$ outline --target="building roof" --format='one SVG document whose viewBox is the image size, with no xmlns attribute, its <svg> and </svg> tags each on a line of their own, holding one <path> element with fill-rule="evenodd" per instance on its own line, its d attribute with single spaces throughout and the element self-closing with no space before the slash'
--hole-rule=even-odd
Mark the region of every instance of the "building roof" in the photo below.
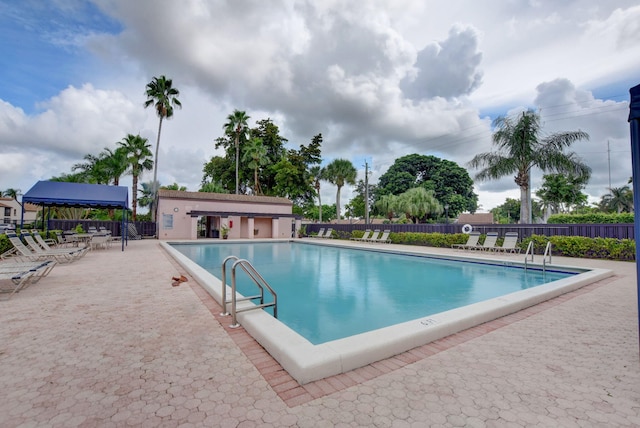
<svg viewBox="0 0 640 428">
<path fill-rule="evenodd" d="M 158 198 L 175 199 L 187 199 L 200 200 L 217 201 L 240 202 L 246 202 L 262 204 L 293 205 L 292 201 L 287 198 L 268 196 L 243 195 L 214 193 L 204 192 L 195 192 L 172 190 L 158 189 Z"/>
<path fill-rule="evenodd" d="M 30 190 L 25 193 L 22 199 L 24 203 L 32 203 L 37 205 L 54 206 L 83 207 L 124 208 L 128 208 L 128 188 L 121 186 L 112 186 L 92 184 L 48 181 L 38 181 Z"/>
<path fill-rule="evenodd" d="M 494 218 L 492 213 L 479 213 L 471 214 L 465 213 L 467 214 L 460 214 L 457 220 L 457 224 L 494 224 Z"/>
</svg>

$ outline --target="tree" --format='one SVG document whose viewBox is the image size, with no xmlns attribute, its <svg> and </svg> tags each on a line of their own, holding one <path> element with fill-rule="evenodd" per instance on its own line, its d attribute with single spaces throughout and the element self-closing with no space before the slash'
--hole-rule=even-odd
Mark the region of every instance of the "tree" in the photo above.
<svg viewBox="0 0 640 428">
<path fill-rule="evenodd" d="M 432 214 L 440 214 L 443 212 L 443 208 L 436 198 L 434 192 L 420 187 L 416 187 L 410 189 L 398 196 L 396 202 L 396 209 L 405 213 L 406 217 L 414 223 L 420 222 L 420 220 L 425 221 L 427 215 Z"/>
<path fill-rule="evenodd" d="M 3 195 L 2 196 L 11 198 L 15 200 L 17 200 L 18 195 L 22 193 L 20 189 L 10 188 L 9 188 L 0 193 Z"/>
<path fill-rule="evenodd" d="M 164 186 L 161 186 L 160 189 L 170 190 L 183 191 L 187 191 L 187 187 L 185 186 L 181 186 L 174 182 L 173 184 Z"/>
<path fill-rule="evenodd" d="M 118 187 L 120 178 L 125 173 L 127 168 L 126 159 L 126 153 L 122 147 L 118 147 L 114 150 L 105 147 L 104 151 L 100 153 L 99 157 L 102 171 L 107 178 L 107 182 L 111 182 Z"/>
<path fill-rule="evenodd" d="M 153 77 L 152 81 L 146 85 L 146 93 L 147 99 L 144 104 L 145 109 L 153 104 L 159 118 L 159 122 L 154 161 L 154 169 L 153 184 L 157 183 L 157 175 L 159 148 L 162 125 L 163 119 L 170 119 L 173 115 L 174 107 L 182 107 L 181 103 L 178 98 L 179 94 L 179 90 L 173 87 L 172 79 L 167 79 L 163 74 L 159 77 Z M 152 221 L 156 220 L 155 208 L 152 212 Z M 157 189 L 154 189 L 154 198 L 157 191 Z"/>
<path fill-rule="evenodd" d="M 381 215 L 383 215 L 390 221 L 392 220 L 397 209 L 398 203 L 398 197 L 394 195 L 390 194 L 386 194 L 379 197 L 374 206 Z"/>
<path fill-rule="evenodd" d="M 355 196 L 349 201 L 350 213 L 355 217 L 365 217 L 366 212 L 365 208 L 367 204 L 371 207 L 373 203 L 373 195 L 376 189 L 376 186 L 369 184 L 369 201 L 365 202 L 366 192 L 365 184 L 364 180 L 359 180 L 356 185 L 354 192 Z"/>
<path fill-rule="evenodd" d="M 634 212 L 633 193 L 629 186 L 625 185 L 625 186 L 609 189 L 610 192 L 601 198 L 600 206 L 606 211 L 614 211 L 618 213 L 625 212 Z"/>
<path fill-rule="evenodd" d="M 558 174 L 548 174 L 543 176 L 543 183 L 540 189 L 536 190 L 536 196 L 540 199 L 542 204 L 549 215 L 564 212 L 570 211 L 571 207 L 575 207 L 585 205 L 588 200 L 587 195 L 581 192 L 586 184 L 585 177 L 574 177 L 570 175 Z M 545 214 L 545 220 L 549 217 Z"/>
<path fill-rule="evenodd" d="M 144 171 L 153 169 L 154 163 L 151 157 L 152 156 L 151 147 L 147 139 L 137 135 L 128 134 L 122 141 L 118 143 L 123 149 L 126 154 L 127 172 L 132 175 L 133 179 L 132 186 L 133 193 L 132 198 L 132 217 L 135 222 L 137 216 L 137 203 L 138 179 Z M 154 182 L 153 201 L 157 196 L 157 183 Z"/>
<path fill-rule="evenodd" d="M 564 153 L 564 149 L 570 147 L 574 142 L 588 139 L 589 135 L 582 131 L 572 131 L 556 133 L 546 137 L 541 137 L 540 115 L 530 109 L 517 118 L 513 117 L 498 117 L 493 123 L 496 130 L 493 135 L 493 144 L 498 147 L 496 151 L 478 154 L 468 163 L 469 167 L 480 170 L 475 177 L 479 180 L 497 179 L 515 173 L 515 182 L 519 186 L 521 195 L 521 221 L 531 222 L 530 191 L 530 173 L 533 167 L 546 171 L 568 174 L 576 177 L 588 179 L 592 170 L 579 159 L 575 152 Z"/>
<path fill-rule="evenodd" d="M 337 186 L 336 201 L 336 208 L 337 218 L 340 219 L 341 212 L 340 203 L 340 198 L 341 188 L 346 184 L 354 185 L 357 175 L 357 170 L 349 160 L 343 159 L 336 159 L 325 167 L 325 179 L 331 183 Z"/>
<path fill-rule="evenodd" d="M 310 170 L 310 177 L 312 185 L 315 190 L 318 200 L 318 214 L 319 222 L 322 222 L 322 217 L 321 190 L 321 185 L 320 183 L 323 178 L 325 173 L 324 169 L 319 165 L 314 165 Z"/>
<path fill-rule="evenodd" d="M 248 166 L 254 170 L 254 185 L 253 192 L 257 195 L 262 194 L 262 192 L 258 178 L 258 171 L 267 161 L 267 151 L 260 138 L 258 137 L 253 137 L 244 148 L 243 161 Z"/>
<path fill-rule="evenodd" d="M 234 137 L 235 149 L 235 194 L 239 194 L 239 150 L 240 140 L 245 141 L 249 138 L 249 128 L 247 122 L 250 117 L 244 111 L 236 110 L 231 114 L 227 116 L 227 121 L 223 126 L 226 134 Z"/>
<path fill-rule="evenodd" d="M 421 187 L 433 191 L 434 195 L 441 205 L 448 204 L 448 214 L 454 217 L 463 211 L 476 212 L 478 197 L 473 191 L 473 182 L 467 171 L 454 162 L 432 156 L 412 154 L 397 159 L 391 167 L 379 178 L 375 200 L 386 194 L 399 195 L 414 187 Z"/>
</svg>

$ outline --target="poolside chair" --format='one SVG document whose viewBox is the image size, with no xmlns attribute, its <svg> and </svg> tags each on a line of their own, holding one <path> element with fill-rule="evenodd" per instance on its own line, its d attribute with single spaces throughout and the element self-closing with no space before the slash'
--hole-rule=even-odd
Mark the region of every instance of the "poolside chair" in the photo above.
<svg viewBox="0 0 640 428">
<path fill-rule="evenodd" d="M 391 232 L 390 230 L 384 230 L 382 234 L 377 238 L 371 240 L 371 242 L 382 243 L 389 243 L 392 241 L 388 238 Z"/>
<path fill-rule="evenodd" d="M 333 230 L 332 228 L 328 228 L 324 236 L 322 237 L 325 238 L 329 239 L 333 238 L 332 234 Z"/>
<path fill-rule="evenodd" d="M 26 258 L 30 260 L 49 260 L 53 259 L 61 263 L 67 263 L 75 260 L 79 256 L 72 253 L 78 250 L 59 249 L 61 250 L 52 249 L 52 250 L 46 251 L 40 247 L 30 235 L 23 235 L 29 246 L 28 248 L 15 234 L 7 234 L 12 244 L 18 251 L 19 257 Z"/>
<path fill-rule="evenodd" d="M 4 283 L 0 288 L 0 292 L 5 293 L 9 293 L 7 297 L 2 300 L 8 300 L 16 293 L 25 288 L 29 285 L 38 281 L 49 273 L 56 263 L 53 261 L 46 261 L 44 262 L 6 262 L 0 263 L 0 283 Z M 8 288 L 5 284 L 9 284 Z"/>
<path fill-rule="evenodd" d="M 376 240 L 379 236 L 381 232 L 379 229 L 375 229 L 369 238 L 362 241 L 371 242 L 375 242 Z"/>
<path fill-rule="evenodd" d="M 368 239 L 372 232 L 370 229 L 366 229 L 362 237 L 351 237 L 350 240 L 359 241 L 365 241 Z"/>
<path fill-rule="evenodd" d="M 485 237 L 483 244 L 475 246 L 476 247 L 471 248 L 475 250 L 486 251 L 490 251 L 494 249 L 495 247 L 498 236 L 498 232 L 488 232 Z"/>
<path fill-rule="evenodd" d="M 474 231 L 473 231 L 469 233 L 468 238 L 466 243 L 462 244 L 453 244 L 452 247 L 454 249 L 460 249 L 460 250 L 464 249 L 466 250 L 474 248 L 478 246 L 479 237 L 481 236 L 480 232 Z"/>
<path fill-rule="evenodd" d="M 89 242 L 89 247 L 93 250 L 101 248 L 103 249 L 107 249 L 109 243 L 110 237 L 107 235 L 94 235 Z"/>
<path fill-rule="evenodd" d="M 94 226 L 89 226 L 88 229 L 88 233 L 93 234 L 99 233 L 98 232 L 98 231 L 96 227 Z"/>
<path fill-rule="evenodd" d="M 139 240 L 143 238 L 138 234 L 137 228 L 136 230 L 135 224 L 131 223 L 128 223 L 128 239 Z"/>
<path fill-rule="evenodd" d="M 521 251 L 520 247 L 517 246 L 518 240 L 518 232 L 506 232 L 503 243 L 501 247 L 494 247 L 492 250 L 496 252 L 512 253 L 520 253 Z"/>
<path fill-rule="evenodd" d="M 312 238 L 322 238 L 324 234 L 325 230 L 325 228 L 320 228 L 320 229 L 317 235 L 311 235 Z"/>
</svg>

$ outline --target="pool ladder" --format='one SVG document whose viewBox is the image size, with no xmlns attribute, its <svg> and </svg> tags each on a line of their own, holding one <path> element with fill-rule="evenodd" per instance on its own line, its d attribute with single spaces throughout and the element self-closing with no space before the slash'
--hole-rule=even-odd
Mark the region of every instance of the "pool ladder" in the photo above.
<svg viewBox="0 0 640 428">
<path fill-rule="evenodd" d="M 545 250 L 543 256 L 543 272 L 546 272 L 547 256 L 548 258 L 548 263 L 551 264 L 552 260 L 551 250 L 552 246 L 551 242 L 549 240 L 546 245 Z M 525 265 L 525 271 L 527 268 L 527 264 L 529 256 L 532 263 L 534 260 L 534 242 L 530 241 L 526 250 L 524 263 Z"/>
<path fill-rule="evenodd" d="M 225 258 L 222 264 L 222 289 L 221 298 L 223 309 L 222 316 L 230 315 L 227 311 L 227 304 L 231 304 L 231 311 L 232 323 L 229 327 L 236 328 L 241 325 L 237 322 L 237 313 L 257 309 L 267 308 L 273 306 L 273 315 L 277 319 L 277 295 L 262 276 L 256 270 L 247 259 L 239 259 L 236 255 Z M 240 267 L 252 280 L 260 290 L 260 294 L 247 297 L 237 298 L 236 287 L 236 267 Z M 231 269 L 231 299 L 227 301 L 226 294 L 226 265 L 229 260 L 235 260 Z M 256 305 L 237 309 L 237 301 L 250 301 L 259 299 L 260 303 Z M 264 303 L 264 298 L 265 288 L 273 297 L 273 302 L 268 303 Z"/>
</svg>

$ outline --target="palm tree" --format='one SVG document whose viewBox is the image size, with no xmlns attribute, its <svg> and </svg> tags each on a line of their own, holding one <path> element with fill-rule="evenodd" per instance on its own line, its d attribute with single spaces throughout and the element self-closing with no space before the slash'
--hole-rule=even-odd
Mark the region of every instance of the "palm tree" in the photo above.
<svg viewBox="0 0 640 428">
<path fill-rule="evenodd" d="M 153 169 L 154 165 L 152 157 L 151 146 L 146 138 L 143 138 L 139 135 L 128 134 L 122 141 L 118 143 L 123 149 L 126 154 L 127 171 L 133 176 L 132 189 L 133 194 L 132 199 L 132 217 L 135 222 L 137 216 L 137 205 L 138 179 L 143 172 Z M 153 199 L 155 200 L 157 193 L 157 188 L 154 184 Z"/>
<path fill-rule="evenodd" d="M 336 201 L 336 213 L 338 221 L 341 218 L 340 197 L 341 188 L 346 184 L 355 185 L 355 181 L 357 176 L 357 170 L 349 160 L 343 159 L 336 159 L 326 166 L 324 179 L 337 186 Z"/>
<path fill-rule="evenodd" d="M 236 149 L 235 164 L 235 179 L 236 183 L 235 190 L 235 194 L 239 194 L 239 148 L 240 140 L 247 141 L 249 134 L 249 128 L 247 122 L 250 117 L 245 112 L 236 109 L 232 114 L 228 115 L 227 122 L 223 126 L 226 134 L 234 137 L 235 149 Z"/>
<path fill-rule="evenodd" d="M 17 201 L 18 195 L 22 194 L 21 190 L 20 189 L 8 188 L 1 193 L 2 196 L 11 198 Z"/>
<path fill-rule="evenodd" d="M 386 194 L 388 195 L 383 195 L 376 201 L 375 205 L 379 213 L 385 215 L 390 222 L 393 218 L 395 210 L 396 211 L 398 204 L 398 197 L 391 194 Z"/>
<path fill-rule="evenodd" d="M 74 164 L 71 168 L 72 171 L 79 171 L 77 174 L 82 178 L 82 182 L 94 184 L 107 184 L 108 178 L 102 173 L 99 157 L 91 154 L 86 154 L 83 158 L 85 162 Z"/>
<path fill-rule="evenodd" d="M 159 77 L 154 77 L 152 81 L 146 85 L 146 93 L 147 99 L 144 104 L 145 109 L 153 104 L 159 119 L 159 123 L 154 161 L 154 171 L 153 184 L 157 183 L 157 178 L 158 156 L 161 132 L 162 124 L 164 118 L 170 119 L 173 116 L 174 106 L 181 107 L 181 103 L 178 99 L 179 94 L 179 90 L 172 87 L 172 79 L 167 79 L 163 74 Z M 151 212 L 152 220 L 155 221 L 156 215 L 155 209 Z M 157 188 L 154 188 L 154 198 L 157 191 Z"/>
<path fill-rule="evenodd" d="M 443 208 L 436 198 L 434 192 L 421 187 L 417 187 L 409 189 L 405 192 L 397 196 L 397 200 L 396 209 L 405 213 L 407 218 L 411 219 L 413 223 L 417 223 L 420 219 L 424 219 L 429 214 L 440 214 L 443 212 Z"/>
<path fill-rule="evenodd" d="M 321 187 L 320 182 L 324 177 L 325 173 L 325 169 L 318 165 L 317 165 L 310 168 L 309 172 L 311 181 L 314 188 L 316 192 L 318 199 L 318 206 L 319 222 L 322 223 L 322 212 L 321 195 L 320 191 Z"/>
<path fill-rule="evenodd" d="M 101 168 L 104 174 L 113 185 L 118 186 L 120 178 L 127 170 L 127 155 L 125 151 L 122 147 L 118 147 L 114 150 L 105 147 L 104 151 L 100 153 L 99 158 L 100 158 Z"/>
<path fill-rule="evenodd" d="M 628 185 L 626 185 L 621 187 L 609 189 L 610 193 L 601 197 L 601 205 L 612 211 L 616 211 L 618 214 L 622 212 L 632 212 L 634 207 L 633 200 L 633 193 Z"/>
<path fill-rule="evenodd" d="M 247 163 L 247 166 L 254 169 L 254 194 L 262 194 L 258 178 L 258 169 L 268 161 L 267 150 L 259 137 L 253 137 L 244 148 L 243 158 L 243 162 Z"/>
<path fill-rule="evenodd" d="M 493 123 L 496 129 L 493 135 L 493 144 L 497 146 L 497 151 L 478 154 L 467 165 L 472 168 L 482 168 L 474 177 L 479 180 L 496 179 L 515 173 L 515 182 L 520 187 L 521 199 L 521 222 L 531 222 L 530 191 L 530 173 L 533 167 L 537 167 L 544 171 L 548 171 L 572 175 L 576 177 L 588 179 L 592 169 L 582 162 L 574 152 L 564 153 L 563 149 L 568 147 L 574 142 L 589 138 L 588 134 L 582 131 L 573 131 L 556 133 L 546 137 L 541 137 L 540 115 L 530 109 L 519 118 L 499 117 Z"/>
</svg>

